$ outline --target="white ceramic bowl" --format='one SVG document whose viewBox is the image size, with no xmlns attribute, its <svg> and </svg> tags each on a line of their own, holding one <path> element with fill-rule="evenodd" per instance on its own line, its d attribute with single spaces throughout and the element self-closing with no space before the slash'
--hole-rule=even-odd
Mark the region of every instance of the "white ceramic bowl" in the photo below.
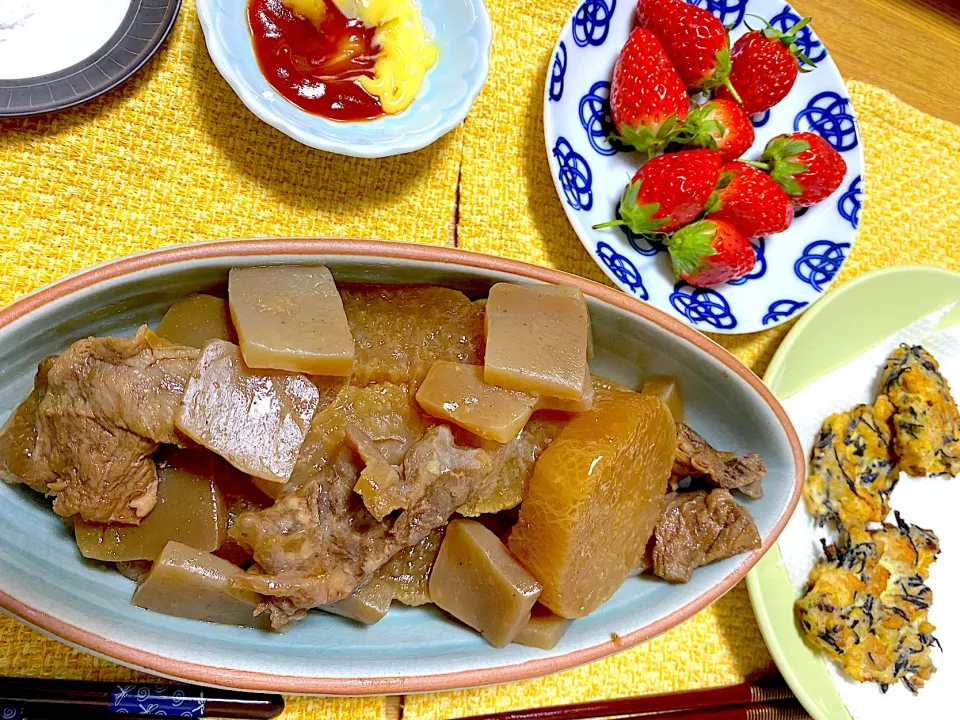
<svg viewBox="0 0 960 720">
<path fill-rule="evenodd" d="M 483 0 L 420 0 L 423 21 L 439 52 L 438 62 L 428 73 L 424 84 L 411 106 L 401 113 L 361 122 L 338 122 L 308 113 L 281 96 L 268 82 L 260 70 L 254 53 L 246 13 L 248 0 L 197 0 L 197 9 L 209 53 L 219 71 L 251 112 L 264 121 L 305 145 L 327 151 L 357 157 L 382 157 L 410 152 L 426 147 L 457 126 L 464 119 L 487 78 L 492 37 L 492 28 Z"/>
<path fill-rule="evenodd" d="M 702 290 L 675 280 L 664 246 L 653 245 L 624 228 L 591 229 L 593 225 L 613 219 L 624 187 L 641 164 L 641 156 L 606 140 L 614 131 L 609 115 L 609 90 L 613 65 L 635 22 L 635 3 L 628 0 L 582 0 L 562 29 L 548 71 L 544 101 L 544 128 L 550 171 L 568 219 L 587 251 L 611 280 L 626 293 L 650 303 L 702 331 L 733 334 L 757 332 L 780 324 L 803 312 L 829 288 L 849 254 L 855 238 L 863 197 L 863 160 L 858 126 L 841 76 L 822 43 L 808 26 L 799 33 L 798 44 L 817 65 L 816 70 L 800 75 L 789 95 L 770 111 L 753 118 L 757 141 L 744 158 L 757 160 L 770 137 L 800 130 L 819 133 L 843 156 L 848 170 L 840 189 L 820 203 L 799 213 L 788 231 L 752 241 L 759 257 L 755 269 L 739 280 Z M 785 31 L 801 17 L 781 0 L 687 0 L 712 12 L 730 29 L 733 42 L 750 27 L 763 27 L 756 15 Z"/>
<path fill-rule="evenodd" d="M 689 424 L 720 447 L 759 453 L 769 467 L 762 500 L 743 500 L 755 518 L 763 541 L 762 549 L 697 570 L 687 585 L 672 585 L 651 577 L 634 577 L 592 615 L 574 622 L 556 649 L 548 651 L 515 645 L 496 650 L 478 635 L 434 609 L 395 607 L 382 622 L 367 628 L 338 617 L 314 613 L 284 634 L 209 624 L 150 612 L 130 605 L 133 582 L 80 556 L 73 539 L 45 500 L 26 488 L 0 483 L 0 608 L 71 644 L 128 665 L 173 678 L 253 690 L 352 695 L 432 691 L 513 681 L 551 673 L 609 655 L 644 641 L 679 624 L 733 587 L 772 545 L 799 498 L 804 463 L 798 438 L 779 404 L 755 375 L 711 340 L 649 306 L 608 287 L 556 271 L 509 260 L 438 247 L 351 240 L 247 240 L 172 247 L 101 265 L 45 288 L 0 311 L 0 422 L 28 394 L 38 361 L 91 334 L 131 334 L 141 322 L 156 323 L 174 300 L 193 292 L 225 285 L 229 268 L 263 264 L 326 263 L 339 281 L 440 283 L 480 297 L 497 281 L 533 281 L 574 284 L 585 292 L 591 311 L 595 342 L 594 371 L 633 387 L 647 373 L 672 373 L 681 379 Z"/>
</svg>

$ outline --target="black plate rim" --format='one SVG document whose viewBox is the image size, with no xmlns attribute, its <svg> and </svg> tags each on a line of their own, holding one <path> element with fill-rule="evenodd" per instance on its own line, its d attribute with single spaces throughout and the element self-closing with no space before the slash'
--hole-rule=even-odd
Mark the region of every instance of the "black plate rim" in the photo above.
<svg viewBox="0 0 960 720">
<path fill-rule="evenodd" d="M 157 51 L 171 31 L 179 14 L 183 0 L 132 0 L 118 29 L 101 47 L 84 59 L 68 67 L 50 74 L 14 80 L 0 79 L 0 118 L 28 117 L 67 109 L 101 96 L 117 87 L 138 72 Z M 47 92 L 48 98 L 35 102 L 32 98 L 38 93 Z M 71 80 L 80 78 L 86 87 L 76 89 Z M 86 73 L 91 70 L 103 77 L 91 81 Z M 123 46 L 124 41 L 132 42 L 139 47 L 135 50 Z M 124 56 L 121 61 L 115 55 Z"/>
</svg>

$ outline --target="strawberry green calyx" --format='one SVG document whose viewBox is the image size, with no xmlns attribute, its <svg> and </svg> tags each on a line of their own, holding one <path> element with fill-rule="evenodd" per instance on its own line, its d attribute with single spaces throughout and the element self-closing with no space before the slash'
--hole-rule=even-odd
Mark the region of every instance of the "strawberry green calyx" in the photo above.
<svg viewBox="0 0 960 720">
<path fill-rule="evenodd" d="M 810 144 L 805 140 L 790 137 L 789 135 L 781 135 L 770 140 L 764 150 L 762 157 L 765 161 L 785 159 L 797 155 L 810 149 Z"/>
<path fill-rule="evenodd" d="M 724 85 L 727 89 L 731 96 L 737 103 L 742 104 L 742 99 L 730 81 L 729 76 L 732 69 L 732 61 L 729 48 L 723 48 L 715 53 L 716 66 L 713 72 L 702 85 L 702 91 L 708 91 Z"/>
<path fill-rule="evenodd" d="M 667 240 L 667 244 L 675 276 L 678 280 L 682 276 L 691 277 L 710 264 L 705 260 L 717 253 L 713 245 L 717 232 L 717 224 L 708 220 L 700 220 L 677 231 Z"/>
<path fill-rule="evenodd" d="M 722 205 L 719 193 L 714 190 L 709 197 L 703 211 L 703 215 L 706 216 L 718 211 Z"/>
<path fill-rule="evenodd" d="M 657 229 L 667 222 L 667 218 L 653 218 L 654 214 L 660 209 L 660 203 L 637 204 L 638 195 L 641 187 L 642 179 L 627 186 L 621 198 L 619 209 L 620 219 L 592 226 L 594 230 L 618 226 L 626 226 L 633 232 L 637 234 L 650 234 L 655 233 Z"/>
<path fill-rule="evenodd" d="M 805 172 L 810 168 L 805 164 L 797 161 L 793 158 L 810 149 L 809 143 L 803 140 L 793 139 L 783 134 L 771 140 L 767 145 L 761 157 L 761 163 L 753 164 L 768 172 L 787 194 L 797 196 L 803 194 L 803 189 L 794 176 Z"/>
<path fill-rule="evenodd" d="M 816 63 L 809 58 L 800 48 L 797 44 L 799 31 L 809 25 L 812 17 L 807 17 L 800 20 L 790 28 L 785 31 L 781 31 L 774 27 L 765 19 L 753 14 L 747 16 L 758 19 L 766 26 L 760 31 L 766 38 L 784 43 L 792 56 L 797 60 L 800 73 L 807 73 L 816 68 Z M 754 30 L 747 24 L 748 30 Z"/>
<path fill-rule="evenodd" d="M 708 148 L 715 151 L 718 149 L 717 136 L 722 137 L 725 132 L 725 127 L 721 122 L 713 118 L 714 103 L 707 103 L 692 110 L 680 126 L 673 140 L 677 144 Z"/>
<path fill-rule="evenodd" d="M 656 133 L 645 127 L 640 127 L 635 129 L 625 125 L 620 128 L 620 135 L 613 138 L 626 145 L 631 146 L 640 152 L 647 154 L 648 159 L 652 158 L 657 152 L 663 150 L 674 138 L 677 132 L 677 120 L 676 115 L 671 115 L 663 121 Z"/>
<path fill-rule="evenodd" d="M 710 195 L 706 203 L 702 214 L 706 216 L 720 209 L 723 204 L 719 191 L 727 187 L 734 178 L 736 173 L 728 170 L 720 173 L 714 190 Z"/>
</svg>

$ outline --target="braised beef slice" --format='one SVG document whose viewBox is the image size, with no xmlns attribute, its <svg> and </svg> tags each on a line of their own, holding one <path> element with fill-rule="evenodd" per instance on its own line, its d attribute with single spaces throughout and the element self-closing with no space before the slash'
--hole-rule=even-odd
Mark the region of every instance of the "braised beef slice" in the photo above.
<svg viewBox="0 0 960 720">
<path fill-rule="evenodd" d="M 180 405 L 185 387 L 199 354 L 195 348 L 166 344 L 146 326 L 142 326 L 134 338 L 91 338 L 74 343 L 69 350 L 59 357 L 50 371 L 48 397 L 56 390 L 61 393 L 70 393 L 88 403 L 96 418 L 105 424 L 123 428 L 155 442 L 181 445 L 190 444 L 174 427 L 174 416 Z"/>
<path fill-rule="evenodd" d="M 404 506 L 403 496 L 399 471 L 387 461 L 377 445 L 369 435 L 353 423 L 348 423 L 345 430 L 345 438 L 347 445 L 353 449 L 364 465 L 354 490 L 362 499 L 368 511 L 379 521 L 392 512 Z"/>
<path fill-rule="evenodd" d="M 761 539 L 755 523 L 747 510 L 735 502 L 729 491 L 720 488 L 707 491 L 668 493 L 664 498 L 660 514 L 648 551 L 652 568 L 655 574 L 671 582 L 684 583 L 688 582 L 694 569 L 760 547 Z"/>
<path fill-rule="evenodd" d="M 260 510 L 272 506 L 274 501 L 254 485 L 251 477 L 230 466 L 224 459 L 217 457 L 216 482 L 226 507 L 226 525 L 228 530 L 239 516 L 246 512 Z M 223 559 L 242 567 L 250 563 L 251 555 L 237 540 L 229 536 L 214 554 Z"/>
<path fill-rule="evenodd" d="M 38 492 L 47 493 L 48 489 L 46 483 L 49 477 L 43 457 L 37 454 L 36 450 L 38 434 L 38 406 L 47 389 L 47 374 L 57 357 L 52 355 L 41 362 L 35 375 L 34 386 L 27 398 L 16 408 L 0 431 L 0 477 L 12 484 L 23 483 Z"/>
<path fill-rule="evenodd" d="M 404 459 L 402 470 L 406 509 L 391 532 L 405 541 L 404 546 L 417 542 L 433 529 L 444 524 L 460 505 L 489 491 L 494 479 L 491 475 L 492 462 L 488 453 L 481 449 L 456 446 L 450 426 L 438 425 L 430 428 L 421 440 L 413 446 Z M 430 525 L 426 532 L 421 535 L 421 528 Z"/>
<path fill-rule="evenodd" d="M 273 507 L 238 516 L 229 534 L 250 550 L 259 567 L 256 573 L 249 573 L 234 578 L 235 585 L 271 596 L 272 600 L 260 609 L 269 611 L 274 626 L 279 627 L 302 615 L 301 610 L 342 599 L 362 584 L 368 573 L 375 571 L 378 565 L 368 566 L 371 560 L 379 557 L 387 541 L 377 522 L 364 510 L 360 499 L 344 484 L 333 478 L 326 481 L 314 480 L 293 493 L 281 497 Z"/>
<path fill-rule="evenodd" d="M 30 486 L 44 487 L 55 496 L 54 511 L 63 516 L 79 514 L 87 521 L 136 523 L 152 509 L 156 500 L 157 475 L 152 455 L 160 443 L 181 443 L 172 420 L 198 352 L 195 348 L 157 344 L 155 335 L 144 325 L 134 338 L 90 338 L 75 343 L 49 367 L 46 390 L 38 404 L 38 432 Z"/>
<path fill-rule="evenodd" d="M 442 425 L 432 427 L 409 451 L 402 466 L 406 492 L 406 509 L 378 523 L 353 490 L 360 473 L 356 455 L 345 443 L 332 458 L 312 468 L 313 479 L 291 494 L 285 495 L 271 508 L 239 516 L 229 533 L 249 549 L 263 573 L 246 573 L 232 579 L 237 587 L 253 590 L 271 598 L 259 611 L 268 611 L 275 628 L 302 617 L 304 610 L 342 600 L 365 582 L 376 570 L 400 550 L 425 538 L 432 530 L 445 524 L 458 506 L 484 490 L 491 465 L 488 454 L 481 449 L 456 447 L 449 427 Z M 310 462 L 311 448 L 305 447 L 300 462 Z M 308 443 L 321 441 L 308 436 Z"/>
<path fill-rule="evenodd" d="M 738 458 L 735 453 L 715 450 L 707 441 L 688 426 L 681 423 L 678 426 L 678 440 L 671 480 L 671 486 L 676 488 L 676 481 L 686 477 L 701 478 L 710 486 L 727 489 L 736 489 L 749 497 L 759 499 L 763 495 L 761 481 L 767 471 L 761 458 L 753 453 Z"/>
</svg>

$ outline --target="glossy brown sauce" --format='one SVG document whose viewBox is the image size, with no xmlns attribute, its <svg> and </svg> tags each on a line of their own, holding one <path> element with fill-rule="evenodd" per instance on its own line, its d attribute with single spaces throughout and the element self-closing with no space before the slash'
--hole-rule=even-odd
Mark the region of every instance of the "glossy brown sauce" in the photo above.
<svg viewBox="0 0 960 720">
<path fill-rule="evenodd" d="M 367 27 L 361 21 L 348 19 L 328 0 L 326 17 L 319 27 L 292 12 L 278 0 L 250 0 L 248 7 L 248 20 L 253 42 L 254 52 L 261 70 L 270 84 L 284 97 L 305 111 L 338 121 L 353 121 L 375 118 L 384 114 L 379 99 L 362 88 L 358 80 L 362 76 L 372 77 L 377 52 L 373 45 L 374 28 Z"/>
</svg>

